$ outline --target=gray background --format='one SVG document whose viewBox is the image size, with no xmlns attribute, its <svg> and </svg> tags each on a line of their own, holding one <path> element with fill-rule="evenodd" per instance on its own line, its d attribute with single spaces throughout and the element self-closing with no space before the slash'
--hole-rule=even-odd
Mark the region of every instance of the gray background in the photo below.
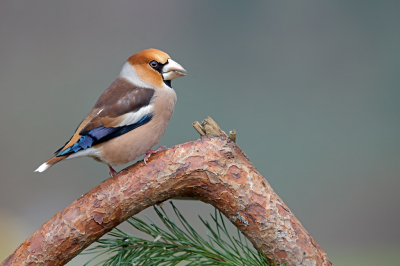
<svg viewBox="0 0 400 266">
<path fill-rule="evenodd" d="M 124 61 L 131 55 L 143 49 L 153 47 L 163 50 L 188 70 L 188 76 L 172 82 L 179 97 L 174 114 L 160 145 L 171 146 L 196 139 L 198 135 L 191 127 L 191 122 L 212 116 L 225 131 L 237 129 L 238 143 L 259 170 L 336 265 L 392 265 L 399 260 L 400 214 L 399 114 L 400 80 L 400 1 L 69 1 L 0 1 L 0 182 L 0 262 L 49 218 L 109 176 L 107 167 L 87 158 L 63 162 L 41 174 L 32 172 L 69 139 L 78 124 L 91 108 L 99 96 L 116 77 Z M 206 230 L 199 225 L 196 214 L 206 217 L 214 209 L 200 202 L 178 202 L 178 207 L 204 235 Z M 87 258 L 79 257 L 68 265 L 81 265 Z M 146 210 L 152 216 L 154 210 Z"/>
</svg>

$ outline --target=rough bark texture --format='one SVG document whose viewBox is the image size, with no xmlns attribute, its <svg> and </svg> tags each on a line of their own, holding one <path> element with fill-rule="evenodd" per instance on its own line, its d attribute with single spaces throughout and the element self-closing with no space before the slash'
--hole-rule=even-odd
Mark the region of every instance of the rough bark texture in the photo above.
<svg viewBox="0 0 400 266">
<path fill-rule="evenodd" d="M 140 162 L 123 170 L 91 190 L 62 211 L 58 213 L 31 236 L 0 265 L 64 265 L 93 242 L 130 217 L 151 206 L 177 196 L 185 196 L 198 197 L 201 201 L 211 204 L 218 209 L 251 241 L 255 248 L 263 252 L 274 266 L 287 262 L 287 265 L 332 265 L 325 253 L 302 226 L 290 210 L 275 193 L 269 184 L 258 172 L 238 146 L 223 134 L 216 137 L 204 136 L 199 140 L 178 145 L 153 155 L 146 165 Z"/>
</svg>

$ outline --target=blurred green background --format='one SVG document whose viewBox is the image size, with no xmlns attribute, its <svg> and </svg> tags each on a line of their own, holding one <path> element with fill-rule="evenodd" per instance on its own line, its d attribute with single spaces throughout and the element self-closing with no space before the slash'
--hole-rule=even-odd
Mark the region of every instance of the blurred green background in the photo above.
<svg viewBox="0 0 400 266">
<path fill-rule="evenodd" d="M 56 213 L 108 177 L 108 167 L 87 158 L 62 162 L 41 174 L 32 172 L 69 139 L 78 124 L 91 108 L 99 96 L 117 76 L 124 61 L 132 54 L 151 47 L 163 50 L 188 70 L 188 75 L 173 82 L 178 98 L 174 114 L 160 145 L 171 146 L 199 138 L 190 123 L 212 116 L 226 132 L 236 128 L 238 135 L 237 143 L 336 265 L 396 265 L 400 259 L 400 49 L 400 1 L 79 1 L 28 1 L 2 0 L 0 4 L 0 217 L 0 261 L 4 260 L 14 249 Z M 213 208 L 200 202 L 180 202 L 176 205 L 197 227 L 199 214 L 206 218 Z M 80 265 L 87 259 L 81 256 L 71 261 L 68 265 Z M 145 210 L 148 214 L 153 215 L 153 210 Z"/>
</svg>

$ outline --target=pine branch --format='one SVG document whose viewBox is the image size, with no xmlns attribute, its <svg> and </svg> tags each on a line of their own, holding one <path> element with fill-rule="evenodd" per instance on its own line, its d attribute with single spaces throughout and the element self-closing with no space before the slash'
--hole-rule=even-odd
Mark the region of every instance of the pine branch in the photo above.
<svg viewBox="0 0 400 266">
<path fill-rule="evenodd" d="M 128 218 L 128 222 L 135 228 L 155 239 L 151 241 L 128 234 L 118 229 L 114 229 L 111 233 L 107 234 L 113 238 L 105 238 L 97 241 L 99 244 L 92 248 L 86 250 L 84 254 L 96 253 L 97 255 L 83 266 L 89 265 L 91 261 L 103 254 L 108 254 L 108 258 L 96 264 L 106 266 L 117 265 L 121 266 L 126 265 L 156 265 L 169 266 L 184 262 L 188 265 L 233 265 L 242 266 L 246 265 L 253 266 L 269 266 L 267 259 L 264 255 L 248 247 L 247 243 L 241 243 L 241 234 L 239 230 L 237 231 L 239 240 L 231 236 L 225 226 L 225 223 L 221 213 L 216 211 L 214 216 L 211 215 L 218 233 L 211 226 L 208 222 L 199 217 L 212 236 L 207 233 L 209 237 L 208 241 L 203 238 L 196 231 L 186 220 L 171 201 L 174 212 L 180 223 L 183 229 L 170 218 L 161 206 L 160 210 L 155 207 L 154 208 L 158 216 L 168 231 L 164 231 L 153 221 L 149 218 L 150 224 L 135 217 Z M 223 236 L 227 237 L 229 241 L 223 241 Z"/>
<path fill-rule="evenodd" d="M 332 265 L 321 248 L 312 238 L 263 177 L 258 172 L 239 147 L 230 139 L 225 134 L 212 119 L 208 118 L 201 124 L 196 122 L 195 127 L 204 136 L 199 140 L 177 145 L 154 155 L 147 164 L 139 162 L 121 171 L 115 176 L 101 183 L 62 211 L 55 215 L 22 244 L 0 266 L 19 265 L 64 265 L 96 240 L 130 217 L 149 207 L 178 196 L 197 197 L 202 201 L 213 205 L 238 228 L 258 251 L 263 253 L 271 264 L 278 265 L 285 263 L 289 265 Z"/>
</svg>

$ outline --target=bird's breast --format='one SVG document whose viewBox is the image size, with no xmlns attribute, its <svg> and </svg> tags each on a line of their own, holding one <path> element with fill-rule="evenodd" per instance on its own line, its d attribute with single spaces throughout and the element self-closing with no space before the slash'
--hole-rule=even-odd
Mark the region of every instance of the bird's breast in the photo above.
<svg viewBox="0 0 400 266">
<path fill-rule="evenodd" d="M 150 122 L 118 137 L 110 140 L 102 144 L 101 154 L 100 155 L 103 162 L 113 166 L 125 164 L 136 159 L 138 157 L 153 147 L 162 137 L 167 127 L 169 121 L 173 113 L 177 97 L 175 91 L 172 89 L 162 89 L 155 91 L 154 98 L 150 103 L 152 105 L 152 114 L 153 116 Z"/>
</svg>

